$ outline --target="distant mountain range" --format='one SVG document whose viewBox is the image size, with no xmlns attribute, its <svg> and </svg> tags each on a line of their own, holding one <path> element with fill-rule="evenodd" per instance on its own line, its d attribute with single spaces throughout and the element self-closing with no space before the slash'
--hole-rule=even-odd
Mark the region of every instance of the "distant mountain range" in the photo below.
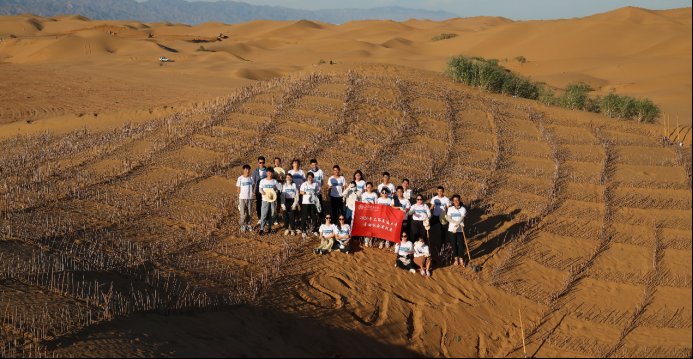
<svg viewBox="0 0 693 359">
<path fill-rule="evenodd" d="M 150 0 L 142 2 L 131 0 L 0 0 L 0 15 L 15 15 L 29 13 L 41 16 L 51 16 L 67 14 L 79 14 L 92 19 L 109 20 L 135 20 L 145 22 L 160 22 L 164 21 L 194 24 L 209 22 L 239 23 L 254 20 L 293 20 L 308 19 L 337 24 L 355 20 L 377 19 L 406 20 L 411 18 L 441 20 L 457 17 L 458 15 L 443 11 L 433 11 L 396 7 L 384 7 L 365 9 L 333 9 L 312 11 L 272 6 L 259 6 L 236 1 L 198 2 L 191 2 L 183 0 Z"/>
</svg>

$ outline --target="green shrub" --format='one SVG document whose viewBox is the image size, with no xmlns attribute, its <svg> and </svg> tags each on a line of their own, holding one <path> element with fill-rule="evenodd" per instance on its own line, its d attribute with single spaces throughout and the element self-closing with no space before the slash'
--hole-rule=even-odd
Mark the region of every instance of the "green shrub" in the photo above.
<svg viewBox="0 0 693 359">
<path fill-rule="evenodd" d="M 584 83 L 580 82 L 581 83 L 572 83 L 565 87 L 565 91 L 559 99 L 559 103 L 561 107 L 564 107 L 569 109 L 584 110 L 586 109 L 588 100 L 588 93 L 594 90 L 590 86 Z"/>
<path fill-rule="evenodd" d="M 537 99 L 539 95 L 539 87 L 529 80 L 512 73 L 498 64 L 498 60 L 493 59 L 488 60 L 478 57 L 469 58 L 462 56 L 458 56 L 450 59 L 448 63 L 447 74 L 456 81 L 494 93 L 502 93 L 514 96 L 533 99 Z"/>
<path fill-rule="evenodd" d="M 443 33 L 432 37 L 432 41 L 437 41 L 444 40 L 452 38 L 459 36 L 458 35 L 454 33 Z"/>
<path fill-rule="evenodd" d="M 642 99 L 635 102 L 635 119 L 640 122 L 647 123 L 654 123 L 659 117 L 661 113 L 660 108 L 649 99 Z"/>
</svg>

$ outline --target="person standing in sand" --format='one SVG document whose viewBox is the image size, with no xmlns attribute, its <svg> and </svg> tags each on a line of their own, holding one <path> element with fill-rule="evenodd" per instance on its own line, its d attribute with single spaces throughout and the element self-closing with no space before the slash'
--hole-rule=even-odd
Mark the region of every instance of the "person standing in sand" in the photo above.
<svg viewBox="0 0 693 359">
<path fill-rule="evenodd" d="M 426 240 L 428 238 L 427 231 L 425 227 L 424 222 L 428 221 L 431 217 L 431 213 L 429 207 L 424 204 L 424 199 L 422 195 L 417 195 L 416 199 L 416 203 L 412 205 L 408 213 L 411 217 L 411 238 L 417 238 L 422 237 Z"/>
<path fill-rule="evenodd" d="M 267 233 L 269 234 L 274 233 L 272 227 L 274 223 L 274 217 L 276 213 L 276 198 L 277 200 L 276 192 L 280 187 L 278 183 L 274 178 L 274 173 L 272 168 L 268 168 L 266 171 L 266 178 L 260 181 L 259 188 L 261 188 L 263 194 L 261 198 L 262 202 L 261 206 L 260 226 L 258 234 L 263 236 L 265 227 L 267 227 Z"/>
<path fill-rule="evenodd" d="M 430 228 L 431 226 L 428 242 L 431 248 L 431 251 L 435 259 L 438 259 L 439 254 L 446 236 L 446 232 L 443 227 L 443 222 L 447 223 L 445 216 L 450 205 L 450 202 L 449 198 L 445 196 L 445 190 L 443 186 L 438 186 L 437 191 L 437 195 L 430 200 L 430 208 L 432 215 L 430 222 Z"/>
<path fill-rule="evenodd" d="M 314 181 L 318 186 L 318 190 L 315 194 L 317 197 L 320 203 L 315 205 L 317 208 L 321 208 L 323 203 L 322 191 L 324 183 L 324 174 L 323 170 L 319 168 L 317 159 L 310 159 L 310 168 L 308 172 L 314 174 Z M 319 215 L 322 221 L 322 214 L 325 211 L 319 211 Z"/>
<path fill-rule="evenodd" d="M 298 200 L 299 190 L 295 183 L 294 184 L 292 175 L 287 173 L 285 176 L 285 181 L 282 186 L 281 195 L 281 208 L 284 215 L 284 235 L 294 235 L 296 228 L 296 216 L 298 205 Z"/>
<path fill-rule="evenodd" d="M 390 173 L 385 171 L 382 175 L 383 182 L 378 186 L 378 192 L 382 192 L 383 188 L 387 188 L 388 192 L 388 198 L 392 198 L 395 192 L 395 188 L 394 184 L 390 182 Z"/>
<path fill-rule="evenodd" d="M 252 176 L 253 180 L 257 185 L 262 180 L 266 178 L 267 169 L 266 166 L 266 161 L 264 156 L 259 156 L 257 160 L 258 162 L 258 167 L 254 170 Z M 261 219 L 262 197 L 261 189 L 258 185 L 255 192 L 256 202 L 256 212 L 258 220 L 258 225 L 260 225 Z"/>
<path fill-rule="evenodd" d="M 403 186 L 398 186 L 396 190 L 396 196 L 394 196 L 394 202 L 395 206 L 401 209 L 404 213 L 402 227 L 402 233 L 409 233 L 408 229 L 409 215 L 409 211 L 411 207 L 411 203 L 408 199 L 404 197 L 404 190 Z"/>
<path fill-rule="evenodd" d="M 467 212 L 461 201 L 461 197 L 455 193 L 452 198 L 452 205 L 447 210 L 447 219 L 449 223 L 448 228 L 448 233 L 449 241 L 452 245 L 453 249 L 454 261 L 454 266 L 466 266 L 464 258 L 467 250 L 463 232 L 464 230 L 464 219 Z"/>
<path fill-rule="evenodd" d="M 344 214 L 344 210 L 343 191 L 345 184 L 346 180 L 341 174 L 340 166 L 334 164 L 333 169 L 333 174 L 328 180 L 328 185 L 330 201 L 330 212 L 333 218 L 338 218 L 339 216 Z"/>
<path fill-rule="evenodd" d="M 252 209 L 253 195 L 256 183 L 253 179 L 250 173 L 252 168 L 247 164 L 243 166 L 243 174 L 238 177 L 236 185 L 239 198 L 239 202 L 238 206 L 240 214 L 240 228 L 241 232 L 250 231 L 252 230 Z"/>
<path fill-rule="evenodd" d="M 317 225 L 319 222 L 318 215 L 315 202 L 313 204 L 313 198 L 317 198 L 316 194 L 319 189 L 318 184 L 314 182 L 314 173 L 308 172 L 306 181 L 300 186 L 300 194 L 302 197 L 301 207 L 302 217 L 302 222 L 303 238 L 305 239 L 310 232 L 314 232 L 317 233 Z"/>
</svg>

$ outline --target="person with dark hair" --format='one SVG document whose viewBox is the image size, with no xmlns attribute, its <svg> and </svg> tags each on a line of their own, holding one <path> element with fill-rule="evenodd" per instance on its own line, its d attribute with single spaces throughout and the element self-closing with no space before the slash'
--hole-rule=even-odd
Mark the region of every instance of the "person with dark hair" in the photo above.
<svg viewBox="0 0 693 359">
<path fill-rule="evenodd" d="M 378 198 L 378 194 L 373 191 L 373 184 L 370 182 L 366 182 L 366 190 L 361 196 L 361 202 L 372 204 L 375 204 Z M 372 247 L 372 238 L 368 237 L 364 237 L 364 247 Z"/>
<path fill-rule="evenodd" d="M 446 237 L 446 232 L 442 226 L 447 225 L 447 219 L 445 218 L 447 210 L 450 205 L 450 201 L 449 198 L 445 196 L 445 190 L 443 186 L 438 186 L 437 191 L 437 195 L 431 198 L 430 203 L 430 208 L 432 215 L 430 222 L 430 231 L 428 240 L 434 259 L 438 259 L 442 245 Z"/>
<path fill-rule="evenodd" d="M 350 250 L 351 228 L 350 224 L 348 224 L 347 219 L 344 215 L 340 215 L 338 219 L 337 226 L 336 240 L 339 250 L 343 253 L 349 254 Z"/>
<path fill-rule="evenodd" d="M 403 218 L 402 229 L 402 233 L 409 233 L 408 227 L 409 217 L 409 211 L 411 207 L 411 203 L 408 199 L 404 197 L 404 190 L 403 186 L 398 186 L 396 190 L 396 196 L 394 196 L 394 206 L 402 210 L 404 214 Z"/>
<path fill-rule="evenodd" d="M 403 196 L 405 198 L 411 202 L 412 200 L 412 190 L 410 187 L 410 180 L 406 178 L 402 180 Z"/>
<path fill-rule="evenodd" d="M 330 212 L 333 218 L 337 218 L 344 213 L 343 205 L 344 207 L 343 197 L 342 197 L 346 179 L 341 175 L 341 168 L 337 165 L 333 165 L 333 174 L 328 180 L 328 185 L 330 201 Z"/>
<path fill-rule="evenodd" d="M 449 223 L 448 228 L 448 237 L 453 247 L 454 265 L 457 266 L 466 266 L 464 258 L 467 250 L 466 243 L 464 236 L 464 219 L 467 212 L 462 203 L 460 195 L 455 194 L 452 198 L 452 205 L 447 210 L 446 216 Z"/>
<path fill-rule="evenodd" d="M 390 173 L 388 172 L 383 172 L 382 176 L 383 180 L 383 182 L 378 186 L 378 190 L 379 194 L 381 192 L 383 188 L 387 188 L 389 192 L 388 195 L 389 198 L 392 198 L 395 192 L 395 186 L 390 181 Z"/>
<path fill-rule="evenodd" d="M 380 192 L 380 197 L 376 200 L 376 204 L 385 205 L 391 207 L 395 207 L 395 203 L 391 196 L 388 187 L 383 187 Z M 381 249 L 390 247 L 390 242 L 385 240 L 377 240 Z"/>
<path fill-rule="evenodd" d="M 324 183 L 324 174 L 323 170 L 318 167 L 318 161 L 315 159 L 310 159 L 310 167 L 308 173 L 313 173 L 314 177 L 314 181 L 318 186 L 318 190 L 316 194 L 320 204 L 316 204 L 316 208 L 321 208 L 323 201 L 322 191 Z M 322 220 L 323 215 L 324 211 L 318 211 L 318 214 Z"/>
<path fill-rule="evenodd" d="M 414 246 L 414 262 L 420 269 L 420 273 L 422 276 L 431 277 L 431 269 L 432 263 L 429 246 L 428 246 L 423 237 L 419 237 L 417 241 Z"/>
<path fill-rule="evenodd" d="M 266 178 L 266 174 L 267 170 L 265 156 L 259 156 L 257 160 L 258 162 L 258 167 L 254 171 L 252 175 L 253 180 L 257 185 L 262 180 Z M 261 190 L 258 185 L 255 192 L 256 202 L 256 212 L 258 219 L 258 224 L 259 226 L 261 221 L 262 195 Z"/>
<path fill-rule="evenodd" d="M 300 194 L 302 197 L 302 201 L 301 205 L 302 209 L 302 222 L 303 238 L 305 239 L 309 233 L 313 232 L 313 234 L 317 236 L 317 232 L 319 220 L 315 201 L 318 200 L 317 193 L 319 190 L 318 184 L 314 180 L 314 174 L 310 171 L 307 175 L 306 181 L 300 186 Z"/>
<path fill-rule="evenodd" d="M 416 265 L 413 260 L 414 250 L 414 246 L 412 242 L 408 240 L 408 236 L 405 232 L 404 234 L 402 234 L 400 243 L 395 246 L 396 259 L 395 266 L 396 267 L 406 270 L 413 274 L 416 274 Z"/>
<path fill-rule="evenodd" d="M 325 255 L 331 252 L 334 245 L 334 242 L 337 235 L 337 227 L 331 221 L 331 217 L 329 214 L 325 216 L 325 224 L 321 225 L 318 231 L 321 242 L 320 245 L 313 251 L 317 254 Z"/>
<path fill-rule="evenodd" d="M 284 183 L 285 177 L 286 172 L 282 166 L 282 159 L 279 157 L 275 157 L 273 161 L 274 166 L 273 167 L 275 175 L 275 179 L 280 183 Z"/>
<path fill-rule="evenodd" d="M 265 227 L 267 227 L 267 233 L 274 233 L 272 227 L 275 222 L 274 217 L 276 213 L 276 209 L 277 191 L 280 187 L 276 179 L 274 179 L 274 172 L 272 168 L 268 168 L 266 171 L 266 179 L 261 180 L 258 187 L 261 188 L 262 198 L 261 196 L 262 203 L 260 220 L 261 220 L 259 232 L 259 235 L 263 235 Z"/>
<path fill-rule="evenodd" d="M 365 191 L 366 183 L 364 176 L 361 170 L 356 170 L 353 175 L 353 181 L 355 182 L 357 190 L 359 191 L 359 195 Z"/>
<path fill-rule="evenodd" d="M 291 168 L 287 173 L 292 175 L 293 183 L 295 183 L 297 187 L 301 188 L 300 187 L 306 179 L 306 177 L 305 173 L 301 168 L 301 161 L 297 159 L 293 159 L 291 164 Z"/>
<path fill-rule="evenodd" d="M 296 228 L 296 215 L 298 207 L 298 203 L 299 189 L 293 181 L 292 175 L 287 173 L 285 176 L 285 182 L 282 186 L 281 195 L 281 208 L 284 215 L 284 235 L 294 235 Z"/>
<path fill-rule="evenodd" d="M 423 237 L 425 241 L 429 237 L 426 229 L 426 225 L 431 217 L 431 213 L 429 207 L 424 204 L 424 199 L 422 195 L 417 195 L 416 199 L 416 203 L 411 206 L 408 213 L 411 217 L 411 238 L 416 238 Z"/>
<path fill-rule="evenodd" d="M 242 175 L 238 177 L 236 185 L 239 196 L 239 202 L 238 206 L 240 214 L 239 225 L 240 223 L 240 231 L 243 232 L 252 230 L 252 226 L 251 222 L 252 218 L 252 210 L 253 194 L 255 190 L 255 183 L 251 175 L 251 166 L 247 164 L 243 166 L 243 171 Z"/>
<path fill-rule="evenodd" d="M 343 196 L 345 204 L 345 214 L 347 223 L 352 224 L 353 216 L 355 209 L 356 204 L 360 199 L 360 192 L 358 191 L 356 182 L 352 181 L 347 188 L 347 189 L 343 191 Z"/>
</svg>

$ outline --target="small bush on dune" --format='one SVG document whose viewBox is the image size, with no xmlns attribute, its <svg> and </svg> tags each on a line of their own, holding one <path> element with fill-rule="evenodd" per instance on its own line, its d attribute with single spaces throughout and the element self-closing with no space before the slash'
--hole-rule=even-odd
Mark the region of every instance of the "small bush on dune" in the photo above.
<svg viewBox="0 0 693 359">
<path fill-rule="evenodd" d="M 518 61 L 518 62 L 523 64 L 527 62 L 527 59 L 523 56 L 518 56 L 514 58 L 516 59 L 514 60 Z"/>
<path fill-rule="evenodd" d="M 432 41 L 437 41 L 444 40 L 452 38 L 459 36 L 458 35 L 454 33 L 443 33 L 432 37 Z"/>
<path fill-rule="evenodd" d="M 588 98 L 589 100 L 588 93 L 594 90 L 588 85 L 584 83 L 572 83 L 567 86 L 564 93 L 559 99 L 559 105 L 568 109 L 585 110 L 587 106 Z"/>
<path fill-rule="evenodd" d="M 488 60 L 478 57 L 469 58 L 462 56 L 458 56 L 449 60 L 446 73 L 456 81 L 494 93 L 502 93 L 514 96 L 533 99 L 537 99 L 539 95 L 539 87 L 527 79 L 516 75 L 499 65 L 499 61 L 494 59 Z"/>
<path fill-rule="evenodd" d="M 647 123 L 654 123 L 661 114 L 660 108 L 649 99 L 641 99 L 636 102 L 635 111 L 635 119 L 640 122 Z"/>
</svg>

